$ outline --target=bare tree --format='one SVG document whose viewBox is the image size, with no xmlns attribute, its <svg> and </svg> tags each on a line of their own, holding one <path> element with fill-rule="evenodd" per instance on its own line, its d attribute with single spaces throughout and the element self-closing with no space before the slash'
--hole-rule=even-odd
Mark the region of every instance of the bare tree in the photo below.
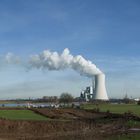
<svg viewBox="0 0 140 140">
<path fill-rule="evenodd" d="M 73 96 L 69 93 L 63 93 L 60 95 L 59 102 L 62 103 L 67 104 L 73 101 Z"/>
</svg>

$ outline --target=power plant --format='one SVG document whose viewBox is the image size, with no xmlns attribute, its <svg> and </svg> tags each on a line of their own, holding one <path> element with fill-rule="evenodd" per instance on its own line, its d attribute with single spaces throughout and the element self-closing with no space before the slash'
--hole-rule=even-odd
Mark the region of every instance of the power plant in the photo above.
<svg viewBox="0 0 140 140">
<path fill-rule="evenodd" d="M 91 87 L 87 87 L 86 90 L 82 91 L 81 93 L 81 97 L 87 101 L 91 99 L 102 100 L 108 100 L 108 98 L 105 85 L 105 76 L 103 72 L 93 63 L 89 60 L 86 60 L 83 56 L 79 55 L 73 56 L 70 52 L 68 48 L 65 48 L 61 54 L 60 54 L 57 52 L 53 52 L 49 50 L 46 50 L 42 52 L 43 53 L 37 55 L 33 55 L 30 59 L 30 67 L 34 67 L 40 69 L 46 69 L 51 71 L 54 70 L 58 70 L 56 71 L 63 70 L 69 68 L 73 69 L 81 75 L 86 76 L 91 78 L 94 77 L 93 83 Z"/>
<path fill-rule="evenodd" d="M 86 88 L 86 90 L 83 90 L 81 93 L 81 98 L 85 99 L 87 101 L 92 100 L 90 99 L 99 100 L 104 100 L 106 101 L 110 99 L 108 98 L 105 84 L 105 74 L 101 73 L 97 75 L 96 74 L 93 81 L 92 86 Z"/>
</svg>

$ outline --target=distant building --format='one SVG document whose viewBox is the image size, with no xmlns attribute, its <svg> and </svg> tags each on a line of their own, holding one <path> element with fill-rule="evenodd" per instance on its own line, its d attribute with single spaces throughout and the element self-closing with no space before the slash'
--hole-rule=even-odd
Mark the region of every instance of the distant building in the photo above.
<svg viewBox="0 0 140 140">
<path fill-rule="evenodd" d="M 88 101 L 93 98 L 93 87 L 91 85 L 90 87 L 86 87 L 86 89 L 82 91 L 80 96 L 81 98 L 82 99 L 86 101 Z"/>
<path fill-rule="evenodd" d="M 140 98 L 135 98 L 134 100 L 138 102 L 139 100 L 140 102 Z"/>
<path fill-rule="evenodd" d="M 100 100 L 107 101 L 109 100 L 106 89 L 105 82 L 105 74 L 103 73 L 99 73 L 101 74 L 94 75 L 96 76 L 92 78 L 92 86 L 88 87 L 86 87 L 86 89 L 81 92 L 81 98 L 85 100 L 86 101 L 88 101 L 92 99 L 95 100 Z"/>
</svg>

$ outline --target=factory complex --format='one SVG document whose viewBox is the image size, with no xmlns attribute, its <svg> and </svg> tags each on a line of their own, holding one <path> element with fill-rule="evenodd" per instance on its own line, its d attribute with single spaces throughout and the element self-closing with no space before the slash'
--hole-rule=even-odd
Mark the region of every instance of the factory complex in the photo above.
<svg viewBox="0 0 140 140">
<path fill-rule="evenodd" d="M 81 92 L 81 96 L 80 97 L 86 101 L 93 100 L 93 99 L 96 100 L 102 100 L 106 101 L 109 100 L 106 89 L 105 84 L 105 74 L 101 73 L 102 74 L 95 75 L 95 77 L 93 79 L 92 86 L 86 87 L 86 89 Z"/>
</svg>

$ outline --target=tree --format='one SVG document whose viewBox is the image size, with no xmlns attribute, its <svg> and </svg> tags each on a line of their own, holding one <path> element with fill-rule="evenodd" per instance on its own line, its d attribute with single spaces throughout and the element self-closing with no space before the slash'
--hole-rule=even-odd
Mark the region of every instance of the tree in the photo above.
<svg viewBox="0 0 140 140">
<path fill-rule="evenodd" d="M 139 105 L 140 105 L 140 100 L 136 103 Z"/>
<path fill-rule="evenodd" d="M 63 93 L 60 95 L 59 102 L 62 103 L 67 104 L 73 101 L 73 98 L 71 94 L 69 93 Z"/>
</svg>

